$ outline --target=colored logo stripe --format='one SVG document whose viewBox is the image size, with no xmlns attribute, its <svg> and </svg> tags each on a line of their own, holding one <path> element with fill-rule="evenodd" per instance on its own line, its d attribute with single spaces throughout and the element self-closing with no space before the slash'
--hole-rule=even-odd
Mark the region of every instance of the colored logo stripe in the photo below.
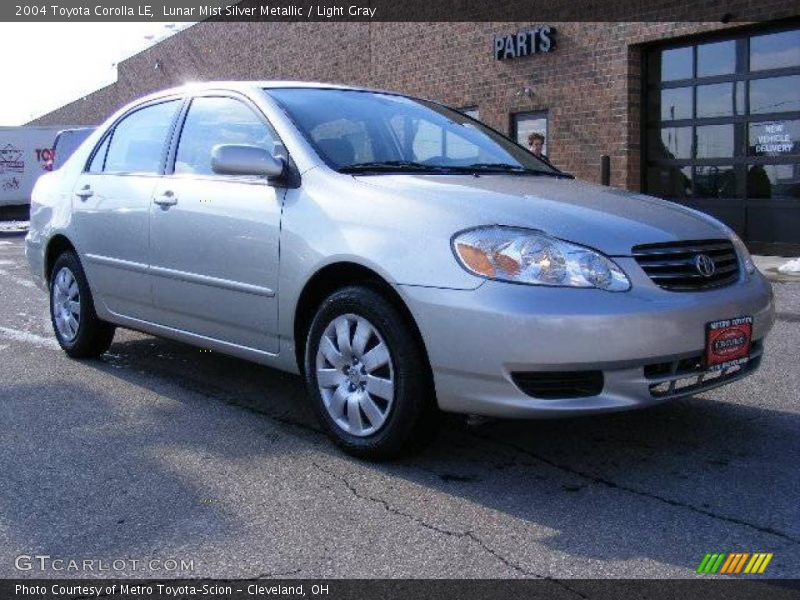
<svg viewBox="0 0 800 600">
<path fill-rule="evenodd" d="M 720 572 L 722 574 L 732 574 L 740 572 L 747 558 L 750 556 L 749 553 L 736 553 L 732 554 L 729 554 L 727 559 Z"/>
<path fill-rule="evenodd" d="M 746 574 L 762 574 L 773 557 L 773 553 L 706 553 L 696 571 L 698 573 L 714 574 L 718 572 L 721 574 L 738 574 L 743 572 Z"/>
<path fill-rule="evenodd" d="M 754 553 L 751 559 L 744 571 L 744 573 L 763 573 L 773 556 L 773 553 Z"/>
<path fill-rule="evenodd" d="M 697 570 L 698 573 L 716 573 L 723 561 L 726 555 L 723 553 L 706 554 L 703 560 Z"/>
</svg>

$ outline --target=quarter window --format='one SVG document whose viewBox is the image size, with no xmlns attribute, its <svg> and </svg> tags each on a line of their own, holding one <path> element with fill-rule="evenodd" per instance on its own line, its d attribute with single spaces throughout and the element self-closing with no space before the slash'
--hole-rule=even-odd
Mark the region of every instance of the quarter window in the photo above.
<svg viewBox="0 0 800 600">
<path fill-rule="evenodd" d="M 270 152 L 274 152 L 277 139 L 265 122 L 243 103 L 233 98 L 219 97 L 200 97 L 193 100 L 183 126 L 175 161 L 174 172 L 180 174 L 213 175 L 211 160 L 213 147 L 222 144 L 238 144 L 259 146 Z"/>
<path fill-rule="evenodd" d="M 111 136 L 103 170 L 107 173 L 134 173 L 155 174 L 160 172 L 164 152 L 168 134 L 174 117 L 179 105 L 179 101 L 173 100 L 141 108 L 130 114 L 117 124 Z M 94 161 L 91 168 L 95 168 Z"/>
</svg>

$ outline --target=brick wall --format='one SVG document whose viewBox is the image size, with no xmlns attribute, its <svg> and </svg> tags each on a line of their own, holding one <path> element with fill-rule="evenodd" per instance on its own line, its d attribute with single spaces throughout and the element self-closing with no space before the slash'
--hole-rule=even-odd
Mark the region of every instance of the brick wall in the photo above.
<svg viewBox="0 0 800 600">
<path fill-rule="evenodd" d="M 611 185 L 638 190 L 640 179 L 641 68 L 642 44 L 738 27 L 719 23 L 575 23 L 549 23 L 557 28 L 557 48 L 554 52 L 496 62 L 491 49 L 494 33 L 512 33 L 532 23 L 295 23 L 200 23 L 119 64 L 119 81 L 36 120 L 31 124 L 97 124 L 123 104 L 143 94 L 194 80 L 233 79 L 288 79 L 333 82 L 390 89 L 443 101 L 454 106 L 478 106 L 482 120 L 500 131 L 509 132 L 511 112 L 549 110 L 549 156 L 554 163 L 581 178 L 593 181 L 600 180 L 600 157 L 607 153 L 611 158 Z M 754 2 L 742 0 L 739 15 L 757 14 L 758 20 L 786 15 L 787 2 Z M 530 96 L 518 93 L 527 86 L 534 90 Z"/>
</svg>

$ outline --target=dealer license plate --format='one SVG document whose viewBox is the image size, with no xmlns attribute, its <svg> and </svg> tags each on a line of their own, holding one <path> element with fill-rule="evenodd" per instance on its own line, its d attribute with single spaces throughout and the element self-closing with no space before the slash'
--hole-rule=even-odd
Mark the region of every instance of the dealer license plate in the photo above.
<svg viewBox="0 0 800 600">
<path fill-rule="evenodd" d="M 708 370 L 721 370 L 732 366 L 744 364 L 748 361 L 751 342 L 753 318 L 749 316 L 738 317 L 738 318 L 722 320 L 711 322 L 706 325 L 706 340 L 705 365 Z"/>
</svg>

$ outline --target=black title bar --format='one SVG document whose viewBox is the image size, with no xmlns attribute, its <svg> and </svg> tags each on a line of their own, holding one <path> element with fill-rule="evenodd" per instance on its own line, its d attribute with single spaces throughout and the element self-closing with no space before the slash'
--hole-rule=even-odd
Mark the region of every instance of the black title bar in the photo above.
<svg viewBox="0 0 800 600">
<path fill-rule="evenodd" d="M 747 0 L 704 0 L 693 2 L 675 2 L 671 0 L 435 0 L 333 0 L 245 0 L 238 2 L 219 0 L 26 0 L 10 0 L 0 3 L 0 21 L 17 22 L 58 22 L 179 21 L 192 22 L 208 20 L 229 21 L 278 21 L 447 22 L 527 22 L 538 21 L 571 22 L 745 22 L 784 19 L 800 19 L 800 11 L 796 0 L 781 0 L 770 2 Z"/>
</svg>

